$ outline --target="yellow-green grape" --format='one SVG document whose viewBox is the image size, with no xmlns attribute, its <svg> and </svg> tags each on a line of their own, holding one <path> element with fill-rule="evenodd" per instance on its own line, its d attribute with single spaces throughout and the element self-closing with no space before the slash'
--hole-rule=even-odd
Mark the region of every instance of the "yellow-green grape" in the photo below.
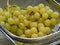
<svg viewBox="0 0 60 45">
<path fill-rule="evenodd" d="M 40 27 L 39 29 L 39 33 L 40 32 L 46 33 L 46 31 L 45 27 Z"/>
<path fill-rule="evenodd" d="M 43 13 L 42 16 L 43 19 L 47 19 L 48 18 L 48 14 L 47 13 Z"/>
<path fill-rule="evenodd" d="M 17 31 L 17 35 L 20 36 L 23 34 L 23 30 L 19 29 Z"/>
<path fill-rule="evenodd" d="M 51 15 L 53 12 L 52 8 L 51 10 L 50 8 L 48 11 L 47 9 L 47 14 Z"/>
<path fill-rule="evenodd" d="M 22 10 L 20 11 L 22 15 L 26 15 L 27 14 L 27 10 Z"/>
<path fill-rule="evenodd" d="M 19 28 L 23 30 L 24 30 L 25 26 L 24 23 L 19 23 Z"/>
<path fill-rule="evenodd" d="M 27 38 L 30 38 L 31 36 L 31 30 L 27 29 L 26 31 L 25 29 L 25 34 Z"/>
<path fill-rule="evenodd" d="M 9 23 L 7 24 L 14 24 L 14 19 L 12 18 L 8 18 L 7 22 Z"/>
<path fill-rule="evenodd" d="M 42 3 L 38 5 L 39 9 L 44 8 L 44 4 Z"/>
<path fill-rule="evenodd" d="M 48 18 L 47 20 L 44 21 L 45 26 L 50 26 L 51 22 Z"/>
<path fill-rule="evenodd" d="M 36 33 L 38 32 L 36 27 L 33 27 L 29 30 L 31 30 L 31 34 Z"/>
<path fill-rule="evenodd" d="M 3 9 L 1 7 L 0 9 L 0 15 L 3 15 L 4 13 Z"/>
<path fill-rule="evenodd" d="M 12 26 L 11 27 L 11 31 L 13 34 L 17 34 L 16 33 L 18 29 L 19 28 L 15 25 L 14 25 Z"/>
<path fill-rule="evenodd" d="M 19 16 L 20 14 L 21 13 L 17 10 L 16 9 L 13 13 L 14 16 Z"/>
<path fill-rule="evenodd" d="M 46 10 L 47 9 L 43 8 L 39 10 L 40 14 L 42 14 L 46 12 Z"/>
<path fill-rule="evenodd" d="M 36 7 L 33 7 L 33 12 L 38 12 L 39 10 L 38 6 L 34 6 Z"/>
<path fill-rule="evenodd" d="M 55 19 L 59 18 L 59 13 L 57 12 L 53 12 L 51 16 L 53 18 L 57 18 Z"/>
<path fill-rule="evenodd" d="M 34 15 L 30 16 L 29 20 L 31 21 L 35 21 Z"/>
<path fill-rule="evenodd" d="M 49 6 L 45 6 L 46 11 L 47 11 L 51 8 Z"/>
<path fill-rule="evenodd" d="M 10 12 L 6 11 L 5 10 L 4 15 L 6 18 L 10 18 L 12 16 Z"/>
<path fill-rule="evenodd" d="M 29 26 L 30 22 L 30 20 L 29 22 L 26 18 L 24 21 L 24 25 L 27 26 Z"/>
<path fill-rule="evenodd" d="M 11 27 L 7 22 L 5 25 L 5 27 L 9 32 L 11 28 Z"/>
<path fill-rule="evenodd" d="M 30 27 L 37 27 L 37 22 L 31 22 L 30 25 Z"/>
<path fill-rule="evenodd" d="M 38 23 L 43 23 L 44 21 L 44 19 L 40 18 L 38 21 Z"/>
<path fill-rule="evenodd" d="M 6 19 L 6 17 L 4 16 L 0 16 L 0 21 L 5 21 Z"/>
<path fill-rule="evenodd" d="M 19 19 L 18 18 L 14 18 L 14 24 L 17 25 L 19 24 Z"/>
<path fill-rule="evenodd" d="M 33 9 L 33 7 L 32 6 L 28 6 L 27 9 L 28 12 L 31 13 Z"/>
<path fill-rule="evenodd" d="M 26 38 L 25 34 L 22 34 L 20 37 Z"/>
<path fill-rule="evenodd" d="M 35 20 L 36 19 L 39 19 L 40 17 L 40 15 L 37 11 L 34 15 Z"/>
<path fill-rule="evenodd" d="M 21 15 L 19 15 L 18 18 L 21 22 L 22 21 L 25 19 L 25 16 Z"/>
<path fill-rule="evenodd" d="M 43 23 L 39 23 L 38 26 L 38 28 L 43 27 L 44 27 L 44 24 Z"/>
<path fill-rule="evenodd" d="M 44 33 L 43 32 L 39 32 L 38 35 L 40 37 L 44 36 Z"/>
<path fill-rule="evenodd" d="M 30 16 L 31 15 L 27 14 L 25 15 L 26 19 L 28 19 L 29 21 Z"/>
<path fill-rule="evenodd" d="M 46 29 L 46 33 L 44 34 L 50 34 L 51 32 L 51 31 L 50 27 L 45 27 Z"/>
<path fill-rule="evenodd" d="M 38 36 L 38 34 L 33 34 L 32 33 L 31 38 L 37 38 Z"/>
<path fill-rule="evenodd" d="M 3 21 L 1 21 L 0 24 L 5 27 L 5 22 Z"/>
<path fill-rule="evenodd" d="M 51 25 L 56 25 L 57 24 L 57 20 L 53 18 L 51 20 Z"/>
</svg>

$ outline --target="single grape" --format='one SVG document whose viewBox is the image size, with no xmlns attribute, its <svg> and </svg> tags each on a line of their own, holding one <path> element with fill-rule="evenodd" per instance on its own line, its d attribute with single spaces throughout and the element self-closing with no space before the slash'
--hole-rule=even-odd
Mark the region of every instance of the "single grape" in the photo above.
<svg viewBox="0 0 60 45">
<path fill-rule="evenodd" d="M 45 34 L 46 32 L 46 31 L 45 27 L 40 27 L 39 30 L 39 32 L 41 32 Z"/>
<path fill-rule="evenodd" d="M 39 20 L 38 18 L 38 23 L 43 23 L 44 21 L 44 19 L 40 18 Z"/>
<path fill-rule="evenodd" d="M 40 15 L 37 11 L 34 15 L 35 20 L 36 19 L 39 19 L 40 17 Z"/>
<path fill-rule="evenodd" d="M 23 30 L 19 29 L 17 31 L 17 35 L 20 36 L 23 34 Z"/>
<path fill-rule="evenodd" d="M 19 28 L 15 25 L 14 25 L 12 26 L 11 27 L 11 31 L 13 34 L 17 34 L 16 33 L 18 29 Z"/>
<path fill-rule="evenodd" d="M 37 30 L 37 28 L 33 27 L 29 30 L 31 30 L 31 34 L 39 32 Z"/>
<path fill-rule="evenodd" d="M 44 21 L 45 26 L 50 26 L 51 22 L 48 18 L 47 20 Z"/>
<path fill-rule="evenodd" d="M 38 6 L 34 6 L 36 7 L 33 7 L 33 12 L 38 12 L 39 10 Z"/>
<path fill-rule="evenodd" d="M 56 25 L 57 24 L 57 20 L 53 18 L 51 18 L 51 25 Z"/>
<path fill-rule="evenodd" d="M 31 22 L 30 25 L 30 27 L 37 27 L 37 22 Z"/>
<path fill-rule="evenodd" d="M 26 38 L 25 34 L 22 34 L 20 37 Z"/>
<path fill-rule="evenodd" d="M 49 6 L 45 6 L 46 11 L 47 11 L 51 8 Z"/>
<path fill-rule="evenodd" d="M 25 29 L 25 33 L 26 37 L 30 38 L 31 36 L 31 30 L 27 29 L 26 31 Z"/>
<path fill-rule="evenodd" d="M 56 19 L 59 18 L 59 13 L 57 12 L 53 12 L 51 16 L 51 17 Z"/>
<path fill-rule="evenodd" d="M 9 23 L 7 24 L 14 24 L 14 19 L 12 18 L 8 18 L 7 22 Z"/>
<path fill-rule="evenodd" d="M 50 27 L 45 27 L 46 29 L 46 33 L 44 34 L 50 34 L 51 32 L 51 31 Z"/>
<path fill-rule="evenodd" d="M 39 32 L 38 35 L 40 37 L 44 36 L 44 33 L 43 32 Z"/>
<path fill-rule="evenodd" d="M 37 38 L 39 36 L 37 34 L 33 34 L 32 33 L 31 38 Z"/>
<path fill-rule="evenodd" d="M 46 10 L 47 9 L 43 8 L 39 10 L 40 14 L 42 14 L 46 12 Z"/>
<path fill-rule="evenodd" d="M 1 21 L 0 24 L 5 27 L 5 22 L 3 21 Z"/>
<path fill-rule="evenodd" d="M 48 14 L 47 13 L 43 13 L 42 16 L 43 19 L 47 19 L 48 18 Z"/>
<path fill-rule="evenodd" d="M 6 22 L 5 27 L 9 32 L 11 30 L 11 26 L 7 23 Z"/>
<path fill-rule="evenodd" d="M 4 11 L 4 15 L 7 19 L 8 18 L 12 17 L 11 13 L 7 11 Z"/>
<path fill-rule="evenodd" d="M 24 30 L 25 26 L 24 23 L 19 23 L 19 25 L 18 25 L 20 29 Z"/>
<path fill-rule="evenodd" d="M 44 24 L 42 23 L 38 23 L 38 30 L 40 27 L 44 27 Z"/>
<path fill-rule="evenodd" d="M 5 21 L 6 19 L 6 17 L 4 16 L 0 16 L 0 21 Z"/>
<path fill-rule="evenodd" d="M 42 3 L 38 5 L 39 9 L 44 8 L 44 4 Z"/>
<path fill-rule="evenodd" d="M 1 7 L 0 9 L 0 15 L 3 15 L 4 13 L 3 9 Z"/>
<path fill-rule="evenodd" d="M 28 12 L 31 13 L 33 9 L 33 7 L 32 6 L 28 6 L 27 9 Z"/>
</svg>

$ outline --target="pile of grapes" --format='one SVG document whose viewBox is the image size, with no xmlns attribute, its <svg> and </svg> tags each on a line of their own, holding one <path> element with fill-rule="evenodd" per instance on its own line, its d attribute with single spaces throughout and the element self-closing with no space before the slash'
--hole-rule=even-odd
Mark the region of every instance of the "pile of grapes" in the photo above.
<svg viewBox="0 0 60 45">
<path fill-rule="evenodd" d="M 16 35 L 21 37 L 28 38 L 35 38 L 44 36 L 50 34 L 52 30 L 55 26 L 55 25 L 59 23 L 59 18 L 58 20 L 59 16 L 59 13 L 57 11 L 53 11 L 49 6 L 45 6 L 45 5 L 41 3 L 42 4 L 40 4 L 36 6 L 32 6 L 30 5 L 28 6 L 24 9 L 23 9 L 16 5 L 10 5 L 4 8 L 5 9 L 0 8 L 0 24 L 2 24 L 7 30 Z"/>
</svg>

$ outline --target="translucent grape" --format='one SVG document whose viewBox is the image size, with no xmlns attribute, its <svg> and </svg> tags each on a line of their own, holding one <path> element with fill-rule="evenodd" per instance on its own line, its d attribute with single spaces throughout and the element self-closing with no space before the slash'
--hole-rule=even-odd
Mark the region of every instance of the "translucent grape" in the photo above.
<svg viewBox="0 0 60 45">
<path fill-rule="evenodd" d="M 39 32 L 38 35 L 40 37 L 44 36 L 44 33 L 43 32 Z"/>
</svg>

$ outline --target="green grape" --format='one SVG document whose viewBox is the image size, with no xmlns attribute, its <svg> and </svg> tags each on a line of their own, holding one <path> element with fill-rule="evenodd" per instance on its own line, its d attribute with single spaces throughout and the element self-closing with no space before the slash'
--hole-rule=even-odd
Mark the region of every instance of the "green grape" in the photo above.
<svg viewBox="0 0 60 45">
<path fill-rule="evenodd" d="M 47 11 L 51 8 L 49 6 L 45 6 L 46 11 Z"/>
<path fill-rule="evenodd" d="M 23 34 L 23 30 L 19 29 L 17 31 L 17 35 L 20 36 Z"/>
<path fill-rule="evenodd" d="M 33 34 L 32 33 L 31 38 L 37 38 L 39 36 L 37 34 Z"/>
<path fill-rule="evenodd" d="M 34 15 L 30 16 L 29 20 L 31 21 L 35 21 Z"/>
<path fill-rule="evenodd" d="M 14 20 L 14 24 L 17 25 L 19 24 L 19 19 L 15 17 Z"/>
<path fill-rule="evenodd" d="M 59 13 L 57 12 L 53 12 L 51 16 L 53 18 L 57 18 L 55 19 L 59 18 Z"/>
<path fill-rule="evenodd" d="M 5 22 L 3 21 L 1 21 L 0 24 L 5 27 Z"/>
<path fill-rule="evenodd" d="M 51 33 L 51 29 L 49 27 L 45 27 L 46 29 L 46 33 L 44 34 L 50 34 Z"/>
<path fill-rule="evenodd" d="M 39 10 L 38 6 L 34 6 L 36 7 L 33 7 L 33 12 L 38 12 Z"/>
<path fill-rule="evenodd" d="M 47 9 L 43 8 L 39 10 L 40 14 L 42 14 L 46 12 L 46 10 Z"/>
<path fill-rule="evenodd" d="M 30 27 L 37 27 L 37 22 L 31 22 L 30 25 Z"/>
<path fill-rule="evenodd" d="M 6 18 L 10 18 L 12 16 L 10 12 L 6 11 L 5 10 L 4 15 Z"/>
<path fill-rule="evenodd" d="M 39 23 L 38 26 L 38 30 L 40 27 L 44 27 L 44 24 L 43 23 Z"/>
<path fill-rule="evenodd" d="M 45 26 L 50 26 L 51 22 L 48 18 L 47 20 L 44 21 Z"/>
<path fill-rule="evenodd" d="M 57 24 L 57 20 L 53 18 L 51 18 L 51 25 L 56 25 Z"/>
<path fill-rule="evenodd" d="M 12 18 L 8 18 L 7 22 L 9 23 L 7 24 L 14 24 L 14 19 Z"/>
<path fill-rule="evenodd" d="M 25 34 L 22 34 L 20 37 L 26 38 Z"/>
<path fill-rule="evenodd" d="M 38 21 L 38 23 L 43 23 L 44 21 L 44 19 L 40 18 Z"/>
<path fill-rule="evenodd" d="M 29 26 L 30 22 L 30 20 L 29 22 L 26 18 L 24 21 L 24 25 L 27 26 Z"/>
<path fill-rule="evenodd" d="M 54 10 L 50 9 L 45 12 L 48 12 L 46 13 L 50 15 L 54 12 L 52 11 Z"/>
<path fill-rule="evenodd" d="M 6 19 L 6 17 L 4 16 L 0 16 L 0 21 L 5 21 Z"/>
<path fill-rule="evenodd" d="M 25 29 L 25 33 L 26 37 L 30 38 L 31 36 L 31 30 L 27 29 L 26 31 Z"/>
<path fill-rule="evenodd" d="M 11 31 L 13 34 L 17 34 L 16 33 L 18 29 L 19 28 L 15 25 L 14 25 L 12 26 L 11 27 Z"/>
<path fill-rule="evenodd" d="M 38 5 L 39 9 L 44 8 L 44 4 L 42 3 Z"/>
<path fill-rule="evenodd" d="M 19 16 L 20 14 L 21 13 L 17 10 L 16 9 L 13 13 L 14 16 Z"/>
<path fill-rule="evenodd" d="M 19 23 L 19 25 L 18 25 L 20 29 L 24 30 L 25 26 L 24 23 Z"/>
<path fill-rule="evenodd" d="M 21 22 L 22 21 L 25 19 L 25 16 L 21 15 L 19 15 L 18 18 Z"/>
<path fill-rule="evenodd" d="M 5 27 L 9 32 L 11 28 L 11 27 L 7 22 L 5 25 Z"/>
<path fill-rule="evenodd" d="M 0 15 L 3 15 L 4 13 L 3 9 L 1 7 L 0 9 Z"/>
<path fill-rule="evenodd" d="M 25 16 L 27 14 L 27 10 L 23 10 L 23 9 L 19 12 L 21 12 L 21 14 Z"/>
<path fill-rule="evenodd" d="M 48 18 L 48 14 L 47 13 L 43 13 L 42 16 L 43 19 L 47 19 Z"/>
<path fill-rule="evenodd" d="M 32 6 L 28 6 L 27 9 L 28 12 L 31 13 L 33 9 L 33 7 Z"/>
<path fill-rule="evenodd" d="M 29 30 L 31 30 L 31 34 L 39 32 L 37 30 L 37 28 L 33 27 Z"/>
<path fill-rule="evenodd" d="M 44 36 L 44 33 L 43 32 L 39 32 L 38 35 L 40 37 Z"/>
<path fill-rule="evenodd" d="M 37 11 L 34 15 L 35 20 L 36 19 L 39 19 L 40 17 L 40 15 Z"/>
<path fill-rule="evenodd" d="M 39 30 L 39 32 L 43 32 L 45 35 L 46 31 L 45 27 L 40 27 Z"/>
</svg>

